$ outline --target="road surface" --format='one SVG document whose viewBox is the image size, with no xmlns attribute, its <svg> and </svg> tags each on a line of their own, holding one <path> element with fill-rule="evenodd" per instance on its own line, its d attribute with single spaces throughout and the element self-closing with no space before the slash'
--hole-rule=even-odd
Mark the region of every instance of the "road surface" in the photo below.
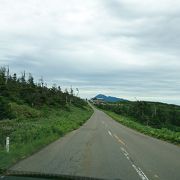
<svg viewBox="0 0 180 180">
<path fill-rule="evenodd" d="M 136 180 L 154 180 L 158 179 L 167 180 L 180 180 L 180 149 L 179 147 L 166 142 L 149 137 L 126 127 L 113 120 L 103 112 L 96 109 L 94 109 L 94 113 L 90 119 L 80 128 L 70 133 L 51 144 L 37 153 L 26 159 L 21 161 L 12 167 L 11 170 L 38 172 L 54 174 L 64 174 L 78 176 L 82 176 L 109 179 Z"/>
</svg>

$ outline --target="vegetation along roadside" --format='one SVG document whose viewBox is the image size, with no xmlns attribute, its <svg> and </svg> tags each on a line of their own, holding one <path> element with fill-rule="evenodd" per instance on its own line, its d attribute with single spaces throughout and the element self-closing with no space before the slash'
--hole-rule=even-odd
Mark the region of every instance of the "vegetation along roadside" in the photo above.
<svg viewBox="0 0 180 180">
<path fill-rule="evenodd" d="M 126 126 L 136 130 L 140 132 L 160 139 L 168 141 L 175 144 L 180 144 L 180 107 L 175 105 L 171 105 L 162 103 L 154 102 L 149 102 L 141 101 L 133 102 L 128 101 L 128 102 L 109 103 L 97 104 L 95 105 L 100 109 L 101 109 L 107 114 L 115 120 L 120 123 Z"/>
<path fill-rule="evenodd" d="M 69 90 L 62 91 L 60 87 L 55 85 L 52 87 L 47 87 L 42 79 L 39 83 L 35 83 L 31 74 L 27 75 L 25 72 L 18 78 L 16 74 L 10 75 L 8 69 L 0 68 L 0 169 L 6 169 L 19 160 L 28 156 L 35 152 L 69 132 L 78 128 L 89 119 L 93 112 L 92 108 L 88 105 L 86 101 L 79 98 L 72 88 Z M 6 141 L 6 137 L 10 137 L 10 148 L 8 153 L 5 147 Z"/>
</svg>

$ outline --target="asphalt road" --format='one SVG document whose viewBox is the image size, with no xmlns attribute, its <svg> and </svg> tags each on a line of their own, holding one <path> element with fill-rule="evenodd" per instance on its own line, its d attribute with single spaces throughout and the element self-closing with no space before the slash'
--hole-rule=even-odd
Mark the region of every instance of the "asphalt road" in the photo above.
<svg viewBox="0 0 180 180">
<path fill-rule="evenodd" d="M 135 180 L 154 180 L 158 179 L 167 180 L 180 180 L 180 149 L 179 147 L 166 142 L 149 137 L 128 128 L 118 123 L 101 111 L 94 109 L 94 113 L 90 119 L 80 128 L 70 133 L 51 144 L 37 153 L 13 166 L 11 170 L 38 172 L 54 174 L 62 174 L 110 179 Z"/>
</svg>

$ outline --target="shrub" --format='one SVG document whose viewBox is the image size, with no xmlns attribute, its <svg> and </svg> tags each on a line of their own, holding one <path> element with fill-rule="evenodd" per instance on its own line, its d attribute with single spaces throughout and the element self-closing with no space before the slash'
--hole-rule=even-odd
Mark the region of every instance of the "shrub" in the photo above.
<svg viewBox="0 0 180 180">
<path fill-rule="evenodd" d="M 4 99 L 5 98 L 0 97 L 0 120 L 5 119 L 9 119 L 13 118 L 12 111 L 11 113 L 11 108 L 9 102 Z"/>
</svg>

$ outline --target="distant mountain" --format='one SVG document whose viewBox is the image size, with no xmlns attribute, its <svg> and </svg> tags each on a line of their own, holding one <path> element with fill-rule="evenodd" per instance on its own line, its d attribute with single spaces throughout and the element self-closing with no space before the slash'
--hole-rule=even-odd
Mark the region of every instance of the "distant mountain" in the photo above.
<svg viewBox="0 0 180 180">
<path fill-rule="evenodd" d="M 100 94 L 96 96 L 93 98 L 101 99 L 105 101 L 106 102 L 113 102 L 124 101 L 128 101 L 125 99 L 119 98 L 110 96 L 102 95 L 104 94 Z"/>
</svg>

